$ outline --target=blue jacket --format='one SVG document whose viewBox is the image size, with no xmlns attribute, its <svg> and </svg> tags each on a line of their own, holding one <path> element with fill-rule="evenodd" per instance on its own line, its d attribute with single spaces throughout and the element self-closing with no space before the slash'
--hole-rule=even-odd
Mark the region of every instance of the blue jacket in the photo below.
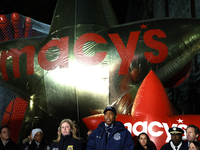
<svg viewBox="0 0 200 150">
<path fill-rule="evenodd" d="M 106 122 L 100 122 L 102 123 L 98 125 L 98 128 L 93 131 L 89 137 L 86 150 L 133 150 L 134 146 L 133 138 L 132 137 L 130 133 L 124 126 L 121 122 L 116 121 L 114 124 L 112 129 L 111 130 L 108 138 L 106 138 L 105 123 Z"/>
</svg>

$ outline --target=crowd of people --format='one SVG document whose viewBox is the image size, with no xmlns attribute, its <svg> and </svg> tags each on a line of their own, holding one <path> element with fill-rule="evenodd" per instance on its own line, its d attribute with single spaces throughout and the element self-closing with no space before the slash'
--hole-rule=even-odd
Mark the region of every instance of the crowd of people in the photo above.
<svg viewBox="0 0 200 150">
<path fill-rule="evenodd" d="M 9 126 L 2 126 L 0 129 L 0 140 L 1 138 L 0 146 L 0 150 L 86 150 L 146 150 L 156 150 L 156 147 L 147 134 L 147 133 L 143 132 L 139 134 L 137 139 L 137 143 L 134 144 L 133 138 L 132 138 L 131 134 L 120 121 L 116 121 L 117 115 L 115 108 L 111 106 L 107 106 L 104 111 L 104 122 L 101 122 L 95 130 L 88 130 L 87 135 L 87 139 L 86 141 L 82 138 L 77 137 L 78 127 L 77 123 L 73 122 L 69 119 L 63 119 L 60 123 L 57 134 L 57 139 L 50 143 L 47 143 L 44 138 L 42 129 L 38 128 L 32 129 L 27 138 L 22 141 L 23 145 L 20 147 L 10 139 Z M 167 143 L 162 146 L 160 150 L 200 150 L 200 142 L 198 141 L 199 135 L 199 128 L 194 125 L 188 125 L 186 131 L 187 141 L 182 141 L 182 136 L 184 132 L 181 128 L 173 127 L 168 130 L 171 136 L 171 140 Z"/>
</svg>

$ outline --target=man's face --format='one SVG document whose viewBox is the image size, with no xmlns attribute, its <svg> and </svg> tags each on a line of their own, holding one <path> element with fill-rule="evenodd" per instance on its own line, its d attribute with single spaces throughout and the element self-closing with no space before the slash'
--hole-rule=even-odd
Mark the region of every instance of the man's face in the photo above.
<svg viewBox="0 0 200 150">
<path fill-rule="evenodd" d="M 107 125 L 109 125 L 113 123 L 116 119 L 116 115 L 111 111 L 107 110 L 109 111 L 106 111 L 104 115 L 104 119 Z"/>
<path fill-rule="evenodd" d="M 192 127 L 188 127 L 186 131 L 187 140 L 190 142 L 192 141 L 196 141 L 198 136 L 198 135 L 199 134 L 195 135 L 195 129 Z"/>
<path fill-rule="evenodd" d="M 2 140 L 8 140 L 10 138 L 10 134 L 9 129 L 5 127 L 5 128 L 2 129 L 1 132 L 0 136 Z"/>
<path fill-rule="evenodd" d="M 182 134 L 171 134 L 171 139 L 174 145 L 177 146 L 179 145 L 182 140 Z"/>
</svg>

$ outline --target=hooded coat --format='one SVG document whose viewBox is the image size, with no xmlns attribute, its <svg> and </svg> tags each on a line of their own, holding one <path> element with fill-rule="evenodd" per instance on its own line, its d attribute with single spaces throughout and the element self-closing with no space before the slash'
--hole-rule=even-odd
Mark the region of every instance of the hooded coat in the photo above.
<svg viewBox="0 0 200 150">
<path fill-rule="evenodd" d="M 113 127 L 109 130 L 109 136 L 107 136 L 106 128 L 105 126 L 105 122 L 101 122 L 98 126 L 98 128 L 93 131 L 89 137 L 86 150 L 133 150 L 134 148 L 134 144 L 133 139 L 130 132 L 124 127 L 123 123 L 117 121 L 113 123 Z"/>
</svg>

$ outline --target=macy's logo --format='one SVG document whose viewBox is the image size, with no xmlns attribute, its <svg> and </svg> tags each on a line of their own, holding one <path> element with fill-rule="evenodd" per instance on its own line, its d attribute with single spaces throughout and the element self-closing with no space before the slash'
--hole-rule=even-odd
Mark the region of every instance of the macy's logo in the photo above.
<svg viewBox="0 0 200 150">
<path fill-rule="evenodd" d="M 170 128 L 167 123 L 161 122 L 163 123 L 161 123 L 157 121 L 150 122 L 149 125 L 147 121 L 140 121 L 136 122 L 136 123 L 132 125 L 132 123 L 128 122 L 123 125 L 129 130 L 129 132 L 137 136 L 142 132 L 148 133 L 147 132 L 147 130 L 149 134 L 154 137 L 158 137 L 162 136 L 164 132 L 166 133 L 167 137 L 165 141 L 165 142 L 169 142 L 169 141 L 171 138 L 171 136 L 169 132 L 168 131 L 169 127 Z M 184 129 L 188 128 L 186 124 L 172 124 L 171 128 L 172 127 L 177 127 L 182 128 L 184 131 L 183 140 L 187 139 L 186 138 L 186 131 Z M 179 118 L 178 122 L 180 120 Z"/>
</svg>

